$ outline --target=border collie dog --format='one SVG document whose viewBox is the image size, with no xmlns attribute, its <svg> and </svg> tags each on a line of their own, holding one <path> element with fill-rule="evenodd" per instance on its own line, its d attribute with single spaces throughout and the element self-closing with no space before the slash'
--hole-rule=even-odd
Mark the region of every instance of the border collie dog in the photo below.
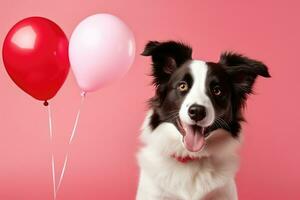
<svg viewBox="0 0 300 200">
<path fill-rule="evenodd" d="M 235 182 L 235 175 L 238 168 L 238 161 L 237 150 L 240 144 L 241 138 L 240 132 L 243 119 L 242 112 L 248 95 L 252 93 L 252 88 L 257 76 L 270 77 L 267 67 L 262 62 L 248 58 L 239 54 L 228 52 L 221 54 L 219 62 L 206 62 L 192 58 L 192 49 L 183 43 L 171 41 L 165 42 L 149 41 L 144 50 L 142 56 L 152 56 L 152 70 L 156 92 L 155 96 L 150 101 L 150 109 L 144 122 L 142 129 L 141 139 L 144 145 L 138 154 L 138 160 L 140 168 L 140 178 L 136 200 L 238 200 Z"/>
</svg>

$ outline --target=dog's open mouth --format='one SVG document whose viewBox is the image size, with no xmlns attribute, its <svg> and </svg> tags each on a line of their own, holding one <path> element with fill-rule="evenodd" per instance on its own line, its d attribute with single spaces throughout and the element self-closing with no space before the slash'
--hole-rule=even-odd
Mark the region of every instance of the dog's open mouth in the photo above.
<svg viewBox="0 0 300 200">
<path fill-rule="evenodd" d="M 180 119 L 177 119 L 177 123 L 179 130 L 181 133 L 183 137 L 183 141 L 185 148 L 189 151 L 194 152 L 198 152 L 201 150 L 202 150 L 205 145 L 205 137 L 208 135 L 205 128 L 197 125 L 189 125 L 182 123 L 181 123 Z"/>
</svg>

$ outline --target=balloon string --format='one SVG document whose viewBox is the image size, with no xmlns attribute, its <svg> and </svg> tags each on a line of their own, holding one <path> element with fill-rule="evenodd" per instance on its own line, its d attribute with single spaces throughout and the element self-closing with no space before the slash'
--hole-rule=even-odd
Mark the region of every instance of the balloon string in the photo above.
<svg viewBox="0 0 300 200">
<path fill-rule="evenodd" d="M 81 100 L 77 114 L 74 126 L 73 127 L 73 128 L 71 136 L 69 140 L 69 144 L 71 144 L 74 138 L 78 124 L 79 118 L 80 118 L 81 110 L 83 103 L 85 99 L 85 93 L 84 91 L 81 95 Z"/>
<path fill-rule="evenodd" d="M 55 175 L 55 165 L 54 156 L 52 152 L 52 174 L 53 184 L 54 196 L 54 200 L 56 199 L 56 185 L 55 182 L 56 184 Z"/>
<path fill-rule="evenodd" d="M 65 157 L 65 158 L 62 170 L 61 174 L 57 188 L 57 192 L 59 190 L 61 183 L 63 179 L 66 167 L 68 159 L 68 152 L 66 156 Z"/>
<path fill-rule="evenodd" d="M 54 196 L 53 195 L 54 200 L 56 199 L 56 188 L 55 171 L 55 164 L 53 150 L 51 152 L 51 161 L 52 173 L 53 189 L 53 194 Z M 48 117 L 49 121 L 48 119 L 49 125 L 49 133 L 51 145 L 53 144 L 53 134 L 52 123 L 52 119 L 51 108 L 49 104 L 48 107 Z"/>
<path fill-rule="evenodd" d="M 48 108 L 48 112 L 49 126 L 49 130 L 50 140 L 52 144 L 53 133 L 52 126 L 52 119 L 51 108 L 49 104 Z"/>
<path fill-rule="evenodd" d="M 87 93 L 83 92 L 81 94 L 81 100 L 76 117 L 75 122 L 73 127 L 71 136 L 69 140 L 69 145 L 71 145 L 71 144 L 74 139 L 78 125 L 79 120 L 81 112 L 81 109 L 85 99 L 86 94 Z M 56 191 L 57 193 L 61 185 L 62 181 L 64 177 L 65 172 L 67 165 L 69 154 L 68 152 L 65 157 L 64 163 L 61 173 L 60 177 Z"/>
</svg>

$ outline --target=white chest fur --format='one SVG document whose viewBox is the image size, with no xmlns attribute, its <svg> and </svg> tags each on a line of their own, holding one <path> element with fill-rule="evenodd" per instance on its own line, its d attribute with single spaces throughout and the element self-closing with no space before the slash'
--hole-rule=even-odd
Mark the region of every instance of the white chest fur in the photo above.
<svg viewBox="0 0 300 200">
<path fill-rule="evenodd" d="M 176 200 L 194 200 L 211 199 L 215 200 L 220 199 L 229 200 L 233 200 L 237 199 L 234 181 L 234 177 L 238 167 L 238 158 L 235 152 L 240 143 L 239 141 L 233 138 L 225 130 L 217 130 L 208 138 L 206 147 L 199 153 L 191 153 L 185 150 L 181 142 L 182 138 L 175 126 L 169 123 L 164 123 L 152 131 L 148 125 L 148 119 L 146 118 L 142 131 L 141 140 L 145 144 L 138 154 L 138 160 L 141 172 L 140 175 L 140 181 L 137 196 L 137 200 L 161 200 L 165 199 Z M 184 157 L 185 156 L 197 157 L 200 159 L 186 163 L 181 163 L 171 157 L 174 154 Z"/>
</svg>

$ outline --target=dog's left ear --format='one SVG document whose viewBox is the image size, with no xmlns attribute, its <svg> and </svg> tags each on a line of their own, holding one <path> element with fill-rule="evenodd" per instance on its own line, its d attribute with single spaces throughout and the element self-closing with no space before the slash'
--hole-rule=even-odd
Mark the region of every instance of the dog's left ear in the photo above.
<svg viewBox="0 0 300 200">
<path fill-rule="evenodd" d="M 154 85 L 160 85 L 168 81 L 172 73 L 186 61 L 191 59 L 192 54 L 192 50 L 189 46 L 184 44 L 180 42 L 171 41 L 163 42 L 153 41 L 149 41 L 146 45 L 144 50 L 141 55 L 146 56 L 152 56 L 152 63 L 153 67 L 152 70 L 152 74 L 154 78 Z"/>
<path fill-rule="evenodd" d="M 254 84 L 257 77 L 258 76 L 266 77 L 267 78 L 271 77 L 265 64 L 259 61 L 251 59 L 242 55 L 234 53 L 228 52 L 224 52 L 226 53 L 221 54 L 220 58 L 219 63 L 223 65 L 230 76 L 233 83 L 233 86 L 238 95 L 240 95 L 245 99 L 247 94 L 253 93 L 252 92 L 253 84 Z"/>
</svg>

